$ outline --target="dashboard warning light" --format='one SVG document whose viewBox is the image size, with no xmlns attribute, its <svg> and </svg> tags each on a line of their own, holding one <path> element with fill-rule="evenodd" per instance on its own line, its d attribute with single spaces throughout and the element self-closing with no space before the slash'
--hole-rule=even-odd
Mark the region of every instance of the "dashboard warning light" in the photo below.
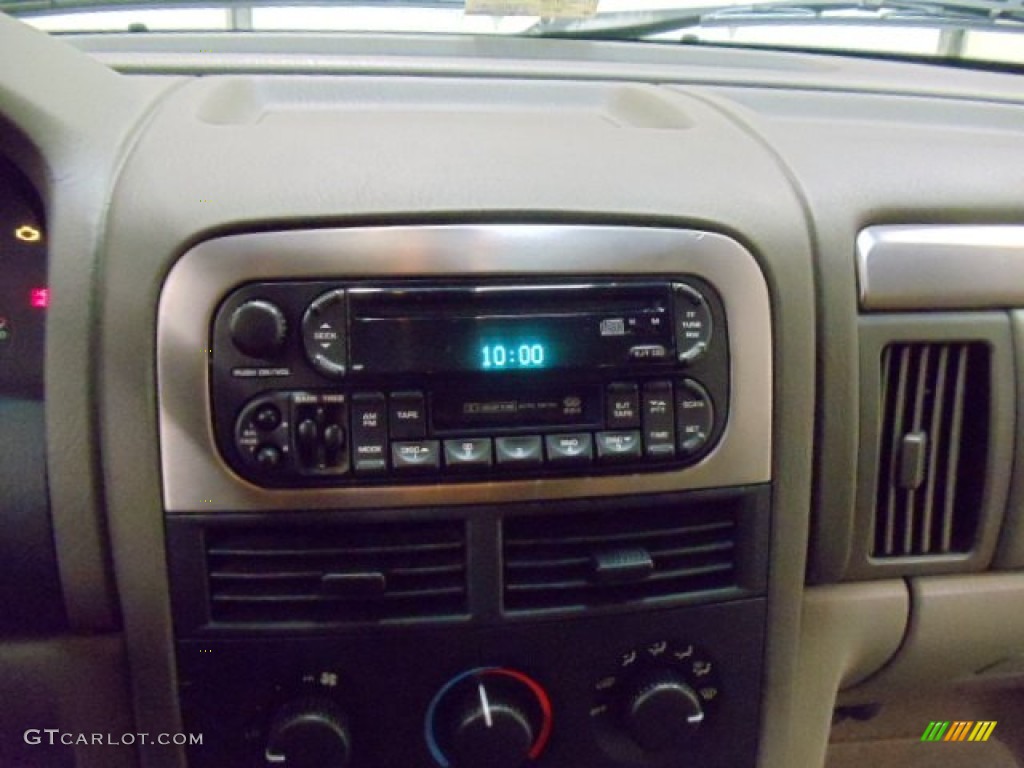
<svg viewBox="0 0 1024 768">
<path fill-rule="evenodd" d="M 31 243 L 39 242 L 42 238 L 42 233 L 38 228 L 28 225 L 19 226 L 15 231 L 15 237 L 19 240 Z"/>
<path fill-rule="evenodd" d="M 37 308 L 44 309 L 49 307 L 49 288 L 32 288 L 30 295 L 30 304 L 32 308 Z"/>
</svg>

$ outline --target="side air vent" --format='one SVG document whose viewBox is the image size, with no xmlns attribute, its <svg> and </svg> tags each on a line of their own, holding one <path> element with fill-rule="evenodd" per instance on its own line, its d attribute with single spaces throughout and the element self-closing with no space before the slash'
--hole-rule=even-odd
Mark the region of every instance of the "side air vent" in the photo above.
<svg viewBox="0 0 1024 768">
<path fill-rule="evenodd" d="M 341 624 L 445 618 L 467 613 L 465 532 L 462 522 L 403 523 L 277 528 L 213 529 L 205 535 L 210 617 L 215 624 Z"/>
<path fill-rule="evenodd" d="M 878 559 L 965 553 L 974 545 L 980 519 L 989 441 L 990 349 L 986 343 L 894 343 L 883 347 L 881 365 L 881 421 L 879 433 L 879 464 L 873 554 Z"/>
<path fill-rule="evenodd" d="M 583 514 L 526 516 L 507 519 L 504 526 L 504 598 L 507 611 L 531 611 L 581 609 L 651 601 L 662 601 L 737 587 L 737 514 L 734 504 L 721 503 L 698 507 L 662 507 Z"/>
</svg>

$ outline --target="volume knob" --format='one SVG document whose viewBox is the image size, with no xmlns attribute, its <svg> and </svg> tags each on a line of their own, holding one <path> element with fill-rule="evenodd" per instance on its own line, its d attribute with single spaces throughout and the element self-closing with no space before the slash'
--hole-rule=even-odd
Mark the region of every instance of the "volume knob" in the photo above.
<svg viewBox="0 0 1024 768">
<path fill-rule="evenodd" d="M 232 342 L 241 353 L 250 357 L 270 360 L 282 351 L 287 332 L 287 321 L 282 311 L 273 303 L 263 300 L 251 300 L 244 303 L 234 310 L 229 321 L 229 329 Z"/>
</svg>

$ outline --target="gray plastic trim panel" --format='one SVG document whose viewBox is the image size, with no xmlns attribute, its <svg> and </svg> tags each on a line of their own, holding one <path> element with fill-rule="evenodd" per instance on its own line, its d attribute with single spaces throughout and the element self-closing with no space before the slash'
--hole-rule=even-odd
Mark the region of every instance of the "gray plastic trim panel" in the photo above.
<svg viewBox="0 0 1024 768">
<path fill-rule="evenodd" d="M 1024 307 L 1024 226 L 929 225 L 925 226 L 873 226 L 860 231 L 856 243 L 861 308 L 869 310 L 919 310 Z"/>
<path fill-rule="evenodd" d="M 367 507 L 405 507 L 621 495 L 763 483 L 771 478 L 772 382 L 772 332 L 769 296 L 765 280 L 753 255 L 733 239 L 717 234 L 689 230 L 645 227 L 531 225 L 405 226 L 292 231 L 232 235 L 198 244 L 182 256 L 167 276 L 158 307 L 157 362 L 162 481 L 165 507 L 168 512 L 282 510 Z M 599 477 L 324 489 L 263 489 L 240 478 L 223 462 L 214 440 L 207 351 L 211 319 L 224 294 L 243 282 L 273 279 L 502 275 L 643 275 L 696 275 L 709 281 L 722 295 L 729 330 L 731 392 L 730 417 L 718 446 L 693 467 L 657 473 Z"/>
</svg>

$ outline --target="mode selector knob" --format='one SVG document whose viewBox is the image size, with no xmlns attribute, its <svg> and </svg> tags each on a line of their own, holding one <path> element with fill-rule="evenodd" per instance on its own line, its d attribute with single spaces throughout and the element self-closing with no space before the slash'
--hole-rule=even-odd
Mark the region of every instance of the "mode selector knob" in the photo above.
<svg viewBox="0 0 1024 768">
<path fill-rule="evenodd" d="M 699 696 L 678 673 L 670 669 L 656 669 L 641 677 L 626 700 L 623 712 L 626 727 L 635 740 L 647 751 L 657 752 L 679 747 L 686 743 L 704 719 L 703 705 Z"/>
<path fill-rule="evenodd" d="M 282 311 L 273 303 L 263 300 L 249 300 L 236 308 L 230 317 L 229 324 L 230 337 L 234 345 L 241 353 L 250 357 L 262 359 L 271 359 L 282 351 L 287 332 L 287 321 Z"/>
<path fill-rule="evenodd" d="M 264 755 L 265 765 L 269 768 L 276 766 L 287 768 L 347 768 L 351 762 L 351 739 L 346 714 L 332 701 L 318 697 L 296 701 L 286 705 L 280 709 L 271 724 Z"/>
</svg>

